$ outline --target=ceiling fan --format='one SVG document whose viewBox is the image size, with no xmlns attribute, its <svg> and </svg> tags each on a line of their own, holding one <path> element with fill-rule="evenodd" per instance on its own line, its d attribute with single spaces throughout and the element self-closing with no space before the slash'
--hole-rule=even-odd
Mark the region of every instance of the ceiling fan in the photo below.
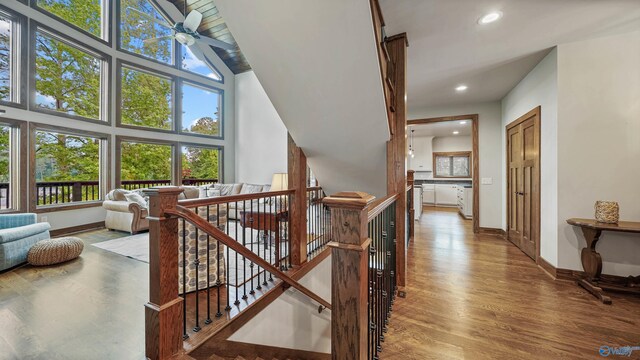
<svg viewBox="0 0 640 360">
<path fill-rule="evenodd" d="M 169 26 L 167 23 L 157 19 L 150 15 L 134 8 L 128 6 L 127 10 L 133 11 L 138 13 L 157 24 L 172 30 L 172 35 L 143 40 L 144 43 L 150 43 L 168 39 L 175 39 L 180 43 L 188 47 L 196 57 L 203 59 L 204 55 L 200 49 L 196 46 L 196 42 L 200 42 L 208 45 L 227 50 L 233 50 L 235 46 L 222 41 L 201 35 L 197 31 L 202 20 L 203 16 L 199 11 L 193 10 L 187 15 L 183 22 L 176 22 L 173 26 Z M 184 13 L 186 13 L 186 2 L 185 0 Z"/>
</svg>

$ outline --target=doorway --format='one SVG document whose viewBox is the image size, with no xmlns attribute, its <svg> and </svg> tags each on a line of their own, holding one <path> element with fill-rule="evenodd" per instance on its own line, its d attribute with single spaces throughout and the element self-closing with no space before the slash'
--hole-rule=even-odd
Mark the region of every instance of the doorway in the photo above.
<svg viewBox="0 0 640 360">
<path fill-rule="evenodd" d="M 507 239 L 519 248 L 527 255 L 537 262 L 540 255 L 540 114 L 541 108 L 537 107 L 506 126 L 507 202 Z"/>
<path fill-rule="evenodd" d="M 421 125 L 448 122 L 455 122 L 459 123 L 471 121 L 471 152 L 470 157 L 471 166 L 470 173 L 471 171 L 472 200 L 471 205 L 472 209 L 471 214 L 473 226 L 473 232 L 476 233 L 480 232 L 479 219 L 479 147 L 478 124 L 479 114 L 469 114 L 467 115 L 461 115 L 431 118 L 407 120 L 407 125 L 411 126 L 416 125 Z M 432 160 L 435 164 L 437 159 L 433 156 Z M 433 169 L 435 178 L 435 169 Z M 456 154 L 449 153 L 453 156 Z"/>
</svg>

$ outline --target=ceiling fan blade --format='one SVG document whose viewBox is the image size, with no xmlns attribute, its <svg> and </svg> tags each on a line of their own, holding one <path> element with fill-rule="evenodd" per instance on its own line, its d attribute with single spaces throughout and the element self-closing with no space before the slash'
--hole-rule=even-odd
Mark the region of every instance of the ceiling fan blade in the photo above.
<svg viewBox="0 0 640 360">
<path fill-rule="evenodd" d="M 184 28 L 193 32 L 197 31 L 198 27 L 199 27 L 202 20 L 203 15 L 199 12 L 195 10 L 192 10 L 187 16 L 183 23 Z"/>
<path fill-rule="evenodd" d="M 205 56 L 203 51 L 201 50 L 197 44 L 194 44 L 190 46 L 187 46 L 188 50 L 189 51 L 198 59 L 201 61 L 206 62 L 206 56 Z"/>
<path fill-rule="evenodd" d="M 169 35 L 165 36 L 153 38 L 143 40 L 144 45 L 145 44 L 149 44 L 153 43 L 167 39 L 172 39 L 175 37 L 172 35 Z"/>
<path fill-rule="evenodd" d="M 164 27 L 171 28 L 173 28 L 172 27 L 168 21 L 164 21 L 157 19 L 150 15 L 134 8 L 132 7 L 127 7 L 126 10 L 128 11 L 132 11 L 137 13 L 148 19 L 148 20 L 153 22 Z"/>
<path fill-rule="evenodd" d="M 214 47 L 221 48 L 227 50 L 231 50 L 235 49 L 235 46 L 231 44 L 215 39 L 201 35 L 198 41 L 202 42 Z"/>
</svg>

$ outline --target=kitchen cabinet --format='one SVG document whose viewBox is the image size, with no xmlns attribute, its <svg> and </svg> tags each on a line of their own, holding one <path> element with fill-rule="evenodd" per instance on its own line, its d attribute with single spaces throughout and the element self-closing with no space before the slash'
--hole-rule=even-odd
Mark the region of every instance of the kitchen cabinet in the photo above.
<svg viewBox="0 0 640 360">
<path fill-rule="evenodd" d="M 435 201 L 436 205 L 441 205 L 456 206 L 458 205 L 458 192 L 457 185 L 447 184 L 435 184 Z"/>
<path fill-rule="evenodd" d="M 459 212 L 462 216 L 468 219 L 472 219 L 473 207 L 473 189 L 470 187 L 466 187 L 462 185 L 457 185 L 457 198 L 458 204 L 457 202 Z"/>
<path fill-rule="evenodd" d="M 421 216 L 422 212 L 423 194 L 422 187 L 420 186 L 414 186 L 414 199 L 413 197 L 414 204 L 413 202 L 414 208 L 414 214 L 415 220 L 419 220 Z"/>
<path fill-rule="evenodd" d="M 429 136 L 427 137 L 413 137 L 413 143 L 414 157 L 409 156 L 408 161 L 408 169 L 421 172 L 431 172 L 433 169 L 432 148 L 433 136 Z"/>
<path fill-rule="evenodd" d="M 423 195 L 423 204 L 427 204 L 434 205 L 435 203 L 435 185 L 433 184 L 424 184 L 422 185 Z"/>
</svg>

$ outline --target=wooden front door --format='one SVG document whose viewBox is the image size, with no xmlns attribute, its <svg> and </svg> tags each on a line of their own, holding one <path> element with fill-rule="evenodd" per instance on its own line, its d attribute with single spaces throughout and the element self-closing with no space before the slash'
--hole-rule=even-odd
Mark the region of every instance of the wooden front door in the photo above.
<svg viewBox="0 0 640 360">
<path fill-rule="evenodd" d="M 537 260 L 539 255 L 540 241 L 540 106 L 507 126 L 506 130 L 507 138 L 507 238 L 532 259 Z"/>
</svg>

